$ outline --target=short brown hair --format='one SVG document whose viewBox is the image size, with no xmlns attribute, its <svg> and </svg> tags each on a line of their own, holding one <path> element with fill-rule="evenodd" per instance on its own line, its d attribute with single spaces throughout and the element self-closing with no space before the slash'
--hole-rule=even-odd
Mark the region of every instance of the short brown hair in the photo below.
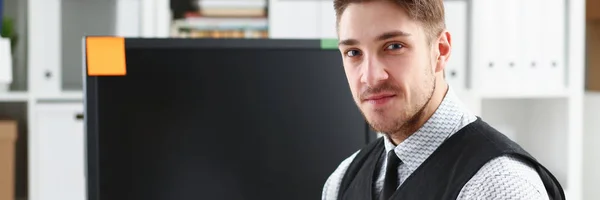
<svg viewBox="0 0 600 200">
<path fill-rule="evenodd" d="M 445 14 L 443 0 L 386 0 L 394 3 L 404 9 L 407 13 L 410 19 L 420 22 L 424 28 L 427 34 L 428 40 L 431 41 L 441 33 L 445 28 Z M 342 14 L 348 5 L 352 3 L 359 3 L 373 1 L 377 0 L 334 0 L 334 8 L 336 13 L 336 17 L 339 25 L 339 20 Z"/>
</svg>

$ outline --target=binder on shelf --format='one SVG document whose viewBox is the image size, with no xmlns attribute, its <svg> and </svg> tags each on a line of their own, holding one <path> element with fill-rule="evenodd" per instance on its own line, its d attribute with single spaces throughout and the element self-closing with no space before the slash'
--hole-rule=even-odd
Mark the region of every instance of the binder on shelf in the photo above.
<svg viewBox="0 0 600 200">
<path fill-rule="evenodd" d="M 543 0 L 528 0 L 522 2 L 522 9 L 520 9 L 521 20 L 520 29 L 522 36 L 520 39 L 521 49 L 521 60 L 522 62 L 518 69 L 519 71 L 519 81 L 520 89 L 534 90 L 539 89 L 542 75 L 540 72 L 543 70 L 542 63 L 541 46 L 542 48 L 542 36 L 541 38 L 543 28 L 540 24 L 542 17 L 542 6 Z"/>
<path fill-rule="evenodd" d="M 559 88 L 565 88 L 566 84 L 566 79 L 567 73 L 565 60 L 566 50 L 566 30 L 565 1 L 561 0 L 543 0 L 545 1 L 539 5 L 542 7 L 542 17 L 540 23 L 544 28 L 544 32 L 541 36 L 544 42 L 542 42 L 541 49 L 543 59 L 541 69 L 542 70 L 537 72 L 542 75 L 541 85 L 550 89 Z"/>
<path fill-rule="evenodd" d="M 501 91 L 503 77 L 506 77 L 506 69 L 507 65 L 504 64 L 503 53 L 504 50 L 501 44 L 504 43 L 502 35 L 499 31 L 503 29 L 502 16 L 503 18 L 502 9 L 498 7 L 503 3 L 499 0 L 483 0 L 480 2 L 476 3 L 477 7 L 473 9 L 476 10 L 479 15 L 475 20 L 477 23 L 473 26 L 482 28 L 473 29 L 477 35 L 475 36 L 479 39 L 471 41 L 476 45 L 470 55 L 477 61 L 476 63 L 477 73 L 473 75 L 478 82 L 474 84 L 479 86 L 482 92 L 488 91 L 493 92 Z"/>
<path fill-rule="evenodd" d="M 530 0 L 526 1 L 514 0 L 483 0 L 473 9 L 478 10 L 479 20 L 475 20 L 477 39 L 471 42 L 477 43 L 471 55 L 475 61 L 478 73 L 472 76 L 477 76 L 484 96 L 545 96 L 561 94 L 565 91 L 566 70 L 565 66 L 565 6 L 563 0 Z"/>
<path fill-rule="evenodd" d="M 446 71 L 446 79 L 450 85 L 452 85 L 455 90 L 466 90 L 467 78 L 467 68 L 468 64 L 467 59 L 468 54 L 467 47 L 468 44 L 467 39 L 467 2 L 463 1 L 449 1 L 445 2 L 445 15 L 446 25 L 451 35 L 452 50 L 451 55 L 445 69 Z"/>
<path fill-rule="evenodd" d="M 27 33 L 43 33 L 44 37 L 29 37 L 27 42 L 28 46 L 27 61 L 29 66 L 35 66 L 28 69 L 29 86 L 35 88 L 36 97 L 53 97 L 62 92 L 62 66 L 61 62 L 62 56 L 62 27 L 58 25 L 62 24 L 61 11 L 61 1 L 36 0 L 34 3 L 28 3 L 28 13 L 44 13 L 41 15 L 32 15 L 28 19 L 29 28 Z"/>
<path fill-rule="evenodd" d="M 502 70 L 502 72 L 499 80 L 497 80 L 502 92 L 514 91 L 522 88 L 522 82 L 523 78 L 521 69 L 523 68 L 522 57 L 522 44 L 520 40 L 522 37 L 520 26 L 522 19 L 520 10 L 522 9 L 521 0 L 496 0 L 496 10 L 495 14 L 501 21 L 500 25 L 494 30 L 498 35 L 494 38 L 489 38 L 492 39 L 500 40 L 496 47 L 500 50 L 497 55 L 499 57 L 497 70 Z"/>
</svg>

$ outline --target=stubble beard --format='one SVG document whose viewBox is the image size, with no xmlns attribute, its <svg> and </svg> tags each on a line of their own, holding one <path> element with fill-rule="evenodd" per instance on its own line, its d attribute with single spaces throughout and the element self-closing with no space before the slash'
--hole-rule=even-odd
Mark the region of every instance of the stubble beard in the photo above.
<svg viewBox="0 0 600 200">
<path fill-rule="evenodd" d="M 408 116 L 404 121 L 401 117 L 397 117 L 400 119 L 395 119 L 391 122 L 385 122 L 385 119 L 380 122 L 368 120 L 367 116 L 361 109 L 361 112 L 367 121 L 370 127 L 377 132 L 388 135 L 390 137 L 394 137 L 407 138 L 420 128 L 419 121 L 424 118 L 427 113 L 425 113 L 425 108 L 427 108 L 430 103 L 435 91 L 436 87 L 436 82 L 437 80 L 435 76 L 431 71 L 432 71 L 430 66 L 427 71 L 427 79 L 425 80 L 426 84 L 431 84 L 430 89 L 431 90 L 424 94 L 429 94 L 422 103 L 418 105 L 414 105 L 409 111 Z M 387 111 L 383 109 L 379 109 L 374 111 L 376 115 L 382 115 Z M 394 123 L 391 125 L 386 125 L 390 123 Z M 418 109 L 411 109 L 416 108 Z"/>
</svg>

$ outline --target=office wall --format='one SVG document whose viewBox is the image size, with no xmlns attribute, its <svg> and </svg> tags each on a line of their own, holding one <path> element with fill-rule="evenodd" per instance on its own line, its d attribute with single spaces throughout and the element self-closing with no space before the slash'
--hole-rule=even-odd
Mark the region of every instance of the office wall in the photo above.
<svg viewBox="0 0 600 200">
<path fill-rule="evenodd" d="M 587 92 L 585 96 L 584 103 L 585 107 L 584 112 L 584 133 L 583 170 L 584 174 L 583 179 L 583 191 L 584 199 L 600 199 L 600 190 L 598 190 L 598 180 L 600 180 L 600 157 L 600 92 Z"/>
</svg>

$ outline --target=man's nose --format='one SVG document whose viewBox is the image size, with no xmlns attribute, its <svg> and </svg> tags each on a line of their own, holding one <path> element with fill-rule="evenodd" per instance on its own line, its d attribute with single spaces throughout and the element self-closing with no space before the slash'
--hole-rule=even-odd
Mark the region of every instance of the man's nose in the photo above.
<svg viewBox="0 0 600 200">
<path fill-rule="evenodd" d="M 362 69 L 362 74 L 361 81 L 362 83 L 367 85 L 367 86 L 371 87 L 375 86 L 388 79 L 388 74 L 385 67 L 379 60 L 376 56 L 366 56 L 366 58 L 363 64 Z"/>
</svg>

